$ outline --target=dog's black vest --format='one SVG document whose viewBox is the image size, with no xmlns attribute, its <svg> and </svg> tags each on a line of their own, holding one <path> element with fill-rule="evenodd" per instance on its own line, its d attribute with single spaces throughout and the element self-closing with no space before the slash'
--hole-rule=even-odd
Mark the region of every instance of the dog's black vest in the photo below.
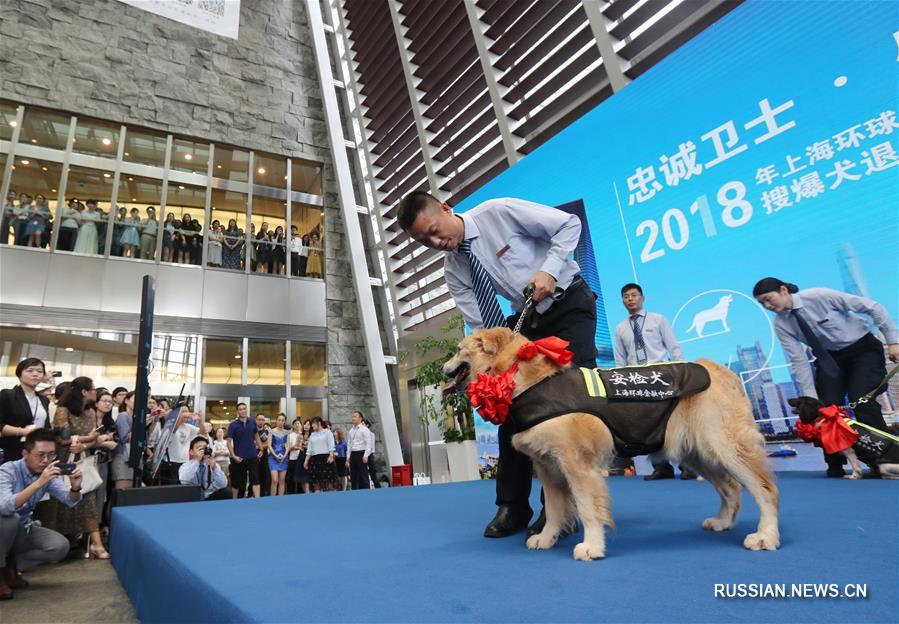
<svg viewBox="0 0 899 624">
<path fill-rule="evenodd" d="M 543 380 L 514 399 L 511 405 L 509 419 L 517 433 L 550 419 L 573 412 L 589 413 L 600 418 L 612 433 L 617 454 L 626 458 L 656 452 L 662 448 L 668 419 L 682 396 L 703 391 L 709 387 L 710 379 L 707 370 L 699 364 L 677 362 L 611 369 L 569 368 Z"/>
</svg>

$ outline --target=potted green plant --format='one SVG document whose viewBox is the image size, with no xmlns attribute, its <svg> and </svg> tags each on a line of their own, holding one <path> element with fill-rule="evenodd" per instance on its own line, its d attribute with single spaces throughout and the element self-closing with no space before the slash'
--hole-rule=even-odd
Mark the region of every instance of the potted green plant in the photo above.
<svg viewBox="0 0 899 624">
<path fill-rule="evenodd" d="M 440 337 L 427 336 L 414 347 L 417 357 L 426 361 L 417 367 L 414 380 L 419 392 L 421 418 L 424 423 L 435 422 L 440 426 L 447 451 L 452 481 L 479 479 L 473 412 L 467 393 L 461 392 L 444 395 L 441 390 L 446 381 L 443 372 L 443 366 L 452 357 L 463 334 L 463 318 L 457 315 L 452 317 L 441 328 Z"/>
</svg>

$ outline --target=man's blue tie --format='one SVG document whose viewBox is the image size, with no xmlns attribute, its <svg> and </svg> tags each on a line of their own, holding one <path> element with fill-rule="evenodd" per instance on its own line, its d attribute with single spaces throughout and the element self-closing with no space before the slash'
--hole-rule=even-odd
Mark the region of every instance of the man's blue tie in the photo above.
<svg viewBox="0 0 899 624">
<path fill-rule="evenodd" d="M 640 315 L 637 314 L 630 317 L 634 338 L 635 351 L 638 364 L 645 364 L 647 361 L 646 347 L 642 333 L 642 328 L 640 324 Z"/>
<path fill-rule="evenodd" d="M 489 328 L 506 325 L 504 316 L 496 297 L 496 292 L 487 273 L 471 249 L 471 239 L 463 241 L 458 247 L 459 252 L 468 258 L 471 270 L 472 287 L 476 298 L 481 315 L 484 328 Z"/>
</svg>

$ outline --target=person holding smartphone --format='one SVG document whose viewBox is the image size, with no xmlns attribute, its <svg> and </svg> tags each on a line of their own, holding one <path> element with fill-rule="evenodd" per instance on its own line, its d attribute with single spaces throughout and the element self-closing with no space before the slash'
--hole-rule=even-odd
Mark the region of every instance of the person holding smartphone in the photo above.
<svg viewBox="0 0 899 624">
<path fill-rule="evenodd" d="M 27 587 L 28 583 L 21 577 L 19 570 L 26 571 L 43 563 L 55 563 L 65 558 L 69 550 L 69 541 L 60 533 L 33 523 L 32 516 L 35 507 L 46 494 L 70 508 L 81 502 L 81 472 L 75 467 L 72 471 L 67 485 L 61 475 L 62 471 L 56 456 L 56 437 L 50 429 L 36 429 L 26 435 L 21 459 L 7 462 L 0 468 L 0 567 L 0 600 L 13 599 L 13 591 Z"/>
</svg>

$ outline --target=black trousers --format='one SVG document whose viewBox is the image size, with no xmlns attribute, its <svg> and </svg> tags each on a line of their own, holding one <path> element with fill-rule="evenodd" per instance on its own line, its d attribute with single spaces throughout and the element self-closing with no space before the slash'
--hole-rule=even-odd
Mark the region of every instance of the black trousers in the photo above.
<svg viewBox="0 0 899 624">
<path fill-rule="evenodd" d="M 368 480 L 369 476 L 366 464 L 363 462 L 365 451 L 354 451 L 350 453 L 350 470 L 351 490 L 369 489 Z"/>
<path fill-rule="evenodd" d="M 825 376 L 816 366 L 816 377 L 815 384 L 819 399 L 826 404 L 843 404 L 849 401 L 855 401 L 875 388 L 886 377 L 885 355 L 882 342 L 869 333 L 853 344 L 840 350 L 830 352 L 839 367 L 839 374 L 834 377 Z M 873 427 L 885 431 L 887 427 L 882 414 L 880 404 L 872 397 L 868 402 L 857 406 L 854 411 L 856 420 Z M 828 465 L 836 467 L 842 466 L 845 461 L 843 454 L 824 455 Z"/>
<path fill-rule="evenodd" d="M 368 459 L 367 468 L 367 473 L 370 477 L 375 489 L 381 487 L 375 470 L 374 459 L 374 455 L 375 454 L 371 453 Z"/>
<path fill-rule="evenodd" d="M 521 334 L 532 340 L 554 336 L 570 341 L 569 349 L 574 353 L 573 366 L 594 368 L 596 364 L 595 334 L 596 330 L 596 296 L 581 278 L 577 278 L 566 291 L 564 298 L 558 300 L 543 314 L 538 316 L 537 328 L 522 326 Z M 496 480 L 496 505 L 530 510 L 529 499 L 532 483 L 533 469 L 530 459 L 512 447 L 513 428 L 508 422 L 499 426 L 498 434 L 499 446 L 499 456 Z M 507 320 L 507 325 L 513 329 L 518 320 L 518 314 Z"/>
<path fill-rule="evenodd" d="M 268 451 L 264 451 L 262 457 L 257 459 L 258 483 L 260 486 L 260 496 L 265 497 L 270 495 L 271 481 L 271 475 L 268 462 Z"/>
</svg>

